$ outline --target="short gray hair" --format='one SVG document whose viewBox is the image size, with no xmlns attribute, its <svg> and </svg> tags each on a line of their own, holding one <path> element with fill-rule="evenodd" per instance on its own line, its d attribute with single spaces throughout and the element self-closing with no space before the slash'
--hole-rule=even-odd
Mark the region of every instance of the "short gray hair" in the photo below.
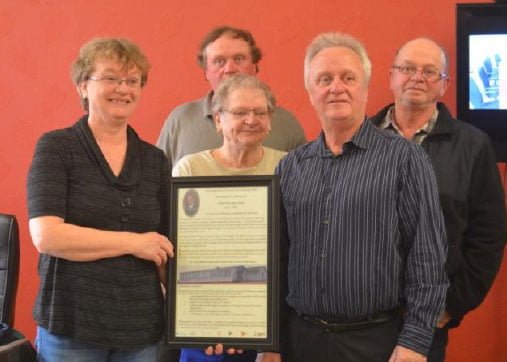
<svg viewBox="0 0 507 362">
<path fill-rule="evenodd" d="M 272 114 L 276 105 L 276 101 L 274 96 L 269 87 L 264 82 L 253 76 L 241 73 L 237 73 L 223 80 L 213 94 L 212 103 L 212 112 L 215 114 L 222 110 L 231 92 L 237 89 L 247 88 L 260 90 L 266 96 L 268 111 Z"/>
<path fill-rule="evenodd" d="M 330 32 L 328 33 L 323 33 L 319 35 L 311 42 L 306 51 L 304 63 L 304 77 L 305 87 L 308 88 L 308 80 L 310 63 L 319 52 L 327 48 L 340 47 L 348 48 L 358 55 L 363 66 L 365 76 L 366 84 L 370 82 L 372 65 L 364 46 L 360 41 L 348 34 L 337 32 Z"/>
</svg>

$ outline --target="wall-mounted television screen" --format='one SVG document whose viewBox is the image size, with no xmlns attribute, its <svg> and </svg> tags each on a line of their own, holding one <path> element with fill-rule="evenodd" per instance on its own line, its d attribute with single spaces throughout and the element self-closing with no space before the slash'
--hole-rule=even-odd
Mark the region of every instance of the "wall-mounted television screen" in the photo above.
<svg viewBox="0 0 507 362">
<path fill-rule="evenodd" d="M 498 161 L 507 161 L 507 3 L 481 3 L 479 4 L 457 4 L 457 111 L 459 118 L 476 126 L 486 132 L 490 137 L 494 146 Z"/>
</svg>

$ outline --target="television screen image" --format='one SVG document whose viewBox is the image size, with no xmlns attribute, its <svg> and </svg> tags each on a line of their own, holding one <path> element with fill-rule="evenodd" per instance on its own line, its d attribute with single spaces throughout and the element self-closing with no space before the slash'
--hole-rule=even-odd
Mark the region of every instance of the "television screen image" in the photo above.
<svg viewBox="0 0 507 362">
<path fill-rule="evenodd" d="M 470 109 L 507 109 L 507 34 L 480 34 L 480 35 L 469 35 L 469 64 L 470 68 L 469 73 L 470 88 L 469 97 Z"/>
<path fill-rule="evenodd" d="M 502 162 L 507 161 L 507 3 L 467 3 L 456 5 L 456 77 L 457 99 L 457 114 L 458 118 L 475 126 L 485 132 L 491 140 L 496 153 L 497 161 Z"/>
</svg>

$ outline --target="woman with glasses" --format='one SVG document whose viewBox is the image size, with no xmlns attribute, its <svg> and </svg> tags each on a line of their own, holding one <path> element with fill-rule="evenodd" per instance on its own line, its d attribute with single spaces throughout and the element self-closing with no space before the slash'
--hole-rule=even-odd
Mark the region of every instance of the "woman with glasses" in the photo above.
<svg viewBox="0 0 507 362">
<path fill-rule="evenodd" d="M 40 253 L 39 264 L 40 286 L 34 310 L 37 325 L 36 347 L 39 361 L 154 361 L 163 331 L 163 297 L 160 284 L 167 259 L 173 255 L 173 248 L 167 237 L 168 162 L 162 151 L 143 141 L 128 124 L 137 105 L 148 75 L 149 63 L 139 48 L 126 39 L 98 38 L 84 44 L 72 68 L 72 76 L 86 114 L 70 127 L 45 133 L 38 141 L 28 178 L 28 195 L 29 225 L 33 243 Z"/>
<path fill-rule="evenodd" d="M 235 74 L 222 82 L 214 93 L 212 101 L 212 110 L 217 131 L 223 135 L 223 143 L 221 147 L 204 151 L 184 157 L 177 162 L 172 171 L 173 176 L 222 176 L 245 175 L 265 175 L 274 174 L 275 168 L 286 152 L 263 147 L 263 142 L 270 131 L 271 116 L 275 106 L 275 100 L 269 88 L 262 82 L 255 77 L 243 74 Z M 215 354 L 211 347 L 205 352 L 199 349 L 182 349 L 180 362 L 221 361 L 231 361 L 252 362 L 256 360 L 257 352 L 247 350 L 240 354 Z M 222 347 L 218 346 L 216 352 L 222 352 Z M 271 354 L 264 354 L 266 358 Z"/>
<path fill-rule="evenodd" d="M 255 77 L 242 74 L 235 74 L 221 83 L 213 95 L 212 104 L 212 109 L 217 132 L 223 134 L 223 143 L 221 147 L 204 151 L 184 157 L 172 169 L 173 176 L 254 175 L 262 175 L 273 174 L 279 160 L 287 153 L 262 146 L 263 142 L 270 131 L 271 116 L 275 106 L 275 99 L 268 87 Z"/>
</svg>

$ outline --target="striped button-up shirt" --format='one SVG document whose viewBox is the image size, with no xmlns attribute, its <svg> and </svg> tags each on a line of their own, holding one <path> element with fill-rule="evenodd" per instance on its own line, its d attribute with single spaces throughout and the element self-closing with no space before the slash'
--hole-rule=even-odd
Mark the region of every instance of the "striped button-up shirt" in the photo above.
<svg viewBox="0 0 507 362">
<path fill-rule="evenodd" d="M 397 136 L 376 128 L 366 119 L 350 141 L 345 143 L 342 154 L 334 156 L 327 147 L 322 133 L 316 140 L 289 153 L 276 170 L 280 176 L 281 190 L 287 221 L 287 235 L 281 239 L 288 241 L 288 304 L 300 314 L 352 318 L 363 316 L 404 306 L 406 310 L 404 325 L 399 337 L 398 344 L 425 354 L 431 342 L 433 329 L 440 314 L 443 310 L 447 283 L 444 267 L 446 253 L 445 232 L 435 178 L 430 162 L 422 148 Z"/>
</svg>

